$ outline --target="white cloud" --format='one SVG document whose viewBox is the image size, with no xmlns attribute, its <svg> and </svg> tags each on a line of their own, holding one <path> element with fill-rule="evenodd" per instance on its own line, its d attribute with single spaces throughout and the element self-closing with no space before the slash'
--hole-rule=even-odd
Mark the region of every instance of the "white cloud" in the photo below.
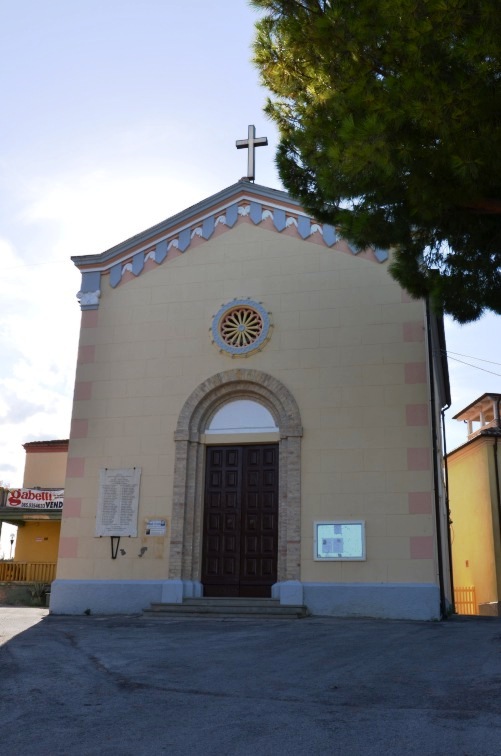
<svg viewBox="0 0 501 756">
<path fill-rule="evenodd" d="M 75 296 L 78 285 L 78 276 L 70 261 L 66 263 L 37 264 L 26 262 L 8 239 L 0 239 L 0 252 L 2 263 L 3 294 L 0 309 L 0 348 L 3 358 L 0 365 L 0 477 L 13 485 L 21 485 L 24 466 L 24 451 L 21 445 L 29 440 L 68 437 L 78 334 L 79 312 Z M 39 259 L 46 261 L 50 256 L 41 248 Z"/>
<path fill-rule="evenodd" d="M 99 253 L 142 231 L 193 204 L 193 181 L 189 179 L 173 181 L 165 172 L 121 175 L 117 170 L 96 169 L 79 175 L 53 177 L 38 180 L 30 186 L 28 201 L 23 212 L 22 221 L 32 224 L 43 222 L 57 224 L 57 238 L 51 252 L 61 259 L 65 256 Z M 201 200 L 212 190 L 198 182 Z"/>
<path fill-rule="evenodd" d="M 24 468 L 24 451 L 21 445 L 31 440 L 68 438 L 80 317 L 76 294 L 80 287 L 80 275 L 69 256 L 100 252 L 183 209 L 193 203 L 193 180 L 174 181 L 154 172 L 123 176 L 119 171 L 101 168 L 72 175 L 37 177 L 24 184 L 17 205 L 16 228 L 22 228 L 22 251 L 8 238 L 0 238 L 0 257 L 2 264 L 3 293 L 0 308 L 0 348 L 3 358 L 0 365 L 0 477 L 15 485 L 21 484 Z M 209 187 L 198 183 L 199 200 L 211 192 Z"/>
<path fill-rule="evenodd" d="M 19 424 L 31 418 L 38 413 L 43 412 L 45 408 L 43 404 L 38 404 L 21 398 L 17 398 L 12 394 L 7 400 L 8 409 L 4 415 L 0 416 L 0 420 L 5 424 L 11 423 L 14 424 Z"/>
</svg>

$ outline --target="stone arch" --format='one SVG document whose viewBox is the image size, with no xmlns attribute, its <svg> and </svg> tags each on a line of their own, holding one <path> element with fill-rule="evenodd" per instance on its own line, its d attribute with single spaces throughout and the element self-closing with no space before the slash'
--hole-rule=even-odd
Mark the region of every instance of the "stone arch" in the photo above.
<svg viewBox="0 0 501 756">
<path fill-rule="evenodd" d="M 279 380 L 261 371 L 249 369 L 233 369 L 215 375 L 200 384 L 187 399 L 180 413 L 174 437 L 175 445 L 175 460 L 169 570 L 169 578 L 195 582 L 200 580 L 201 566 L 202 524 L 205 463 L 205 430 L 212 416 L 223 404 L 234 399 L 248 398 L 260 403 L 270 411 L 279 430 L 279 512 L 278 581 L 300 580 L 300 514 L 301 498 L 300 485 L 302 428 L 299 409 L 293 395 Z"/>
</svg>

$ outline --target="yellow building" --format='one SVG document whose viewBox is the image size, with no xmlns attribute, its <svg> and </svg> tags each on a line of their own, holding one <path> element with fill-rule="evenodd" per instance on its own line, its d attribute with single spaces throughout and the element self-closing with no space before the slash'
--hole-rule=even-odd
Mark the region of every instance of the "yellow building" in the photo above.
<svg viewBox="0 0 501 756">
<path fill-rule="evenodd" d="M 23 445 L 26 452 L 24 476 L 21 488 L 5 491 L 0 509 L 0 521 L 17 526 L 17 537 L 12 561 L 0 563 L 0 580 L 24 582 L 51 582 L 54 578 L 58 552 L 61 523 L 62 490 L 64 489 L 68 449 L 68 440 L 30 442 Z"/>
<path fill-rule="evenodd" d="M 501 499 L 500 484 L 501 454 L 499 441 L 501 437 L 500 408 L 501 394 L 483 394 L 453 418 L 467 424 L 467 442 L 447 456 L 451 519 L 453 570 L 456 599 L 456 610 L 461 613 L 501 615 Z"/>
<path fill-rule="evenodd" d="M 376 249 L 356 252 L 330 226 L 316 222 L 288 194 L 244 180 L 101 254 L 72 258 L 82 274 L 80 298 L 82 316 L 57 577 L 52 589 L 51 612 L 62 613 L 139 611 L 153 601 L 177 603 L 196 596 L 272 596 L 283 604 L 301 604 L 314 614 L 432 619 L 447 611 L 451 598 L 446 507 L 441 482 L 438 422 L 440 409 L 450 402 L 446 362 L 434 358 L 444 349 L 443 324 L 419 301 L 411 300 L 388 274 L 389 253 Z"/>
</svg>

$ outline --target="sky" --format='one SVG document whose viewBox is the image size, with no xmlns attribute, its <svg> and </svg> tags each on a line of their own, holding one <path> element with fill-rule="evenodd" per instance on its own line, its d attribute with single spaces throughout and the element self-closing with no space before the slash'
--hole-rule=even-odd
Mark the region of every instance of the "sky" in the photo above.
<svg viewBox="0 0 501 756">
<path fill-rule="evenodd" d="M 257 136 L 268 136 L 269 146 L 256 151 L 256 182 L 282 189 L 273 161 L 278 132 L 262 111 L 267 95 L 251 62 L 251 44 L 256 13 L 244 0 L 86 0 L 82 4 L 65 0 L 0 0 L 0 73 L 3 113 L 0 122 L 0 449 L 0 480 L 14 487 L 22 484 L 24 457 L 23 442 L 68 438 L 80 317 L 76 296 L 81 279 L 69 256 L 98 253 L 233 184 L 246 173 L 246 151 L 235 149 L 235 140 L 246 138 L 248 124 L 255 124 Z M 448 418 L 485 392 L 501 392 L 501 318 L 490 315 L 469 326 L 446 323 L 453 403 Z M 455 420 L 448 422 L 448 449 L 466 441 L 466 428 Z"/>
</svg>

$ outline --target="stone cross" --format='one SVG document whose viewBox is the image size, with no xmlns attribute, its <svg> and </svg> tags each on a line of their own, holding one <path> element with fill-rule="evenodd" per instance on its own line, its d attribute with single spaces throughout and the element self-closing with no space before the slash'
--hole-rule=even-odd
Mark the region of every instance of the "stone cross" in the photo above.
<svg viewBox="0 0 501 756">
<path fill-rule="evenodd" d="M 255 147 L 264 146 L 268 145 L 267 137 L 256 138 L 255 133 L 255 125 L 248 125 L 248 138 L 246 139 L 236 141 L 236 145 L 237 149 L 248 148 L 248 166 L 246 180 L 255 181 Z"/>
</svg>

